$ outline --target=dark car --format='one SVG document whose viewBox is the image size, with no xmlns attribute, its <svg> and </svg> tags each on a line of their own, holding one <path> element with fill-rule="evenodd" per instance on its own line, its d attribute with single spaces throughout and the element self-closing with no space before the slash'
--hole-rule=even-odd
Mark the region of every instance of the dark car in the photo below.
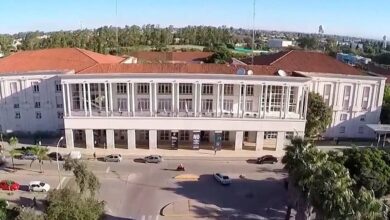
<svg viewBox="0 0 390 220">
<path fill-rule="evenodd" d="M 257 164 L 273 164 L 278 162 L 278 159 L 275 157 L 271 155 L 267 155 L 257 158 Z"/>
<path fill-rule="evenodd" d="M 56 162 L 57 158 L 57 152 L 52 152 L 48 154 L 48 156 L 51 160 L 55 160 Z M 60 161 L 64 160 L 63 156 L 59 153 L 58 154 L 58 160 Z"/>
</svg>

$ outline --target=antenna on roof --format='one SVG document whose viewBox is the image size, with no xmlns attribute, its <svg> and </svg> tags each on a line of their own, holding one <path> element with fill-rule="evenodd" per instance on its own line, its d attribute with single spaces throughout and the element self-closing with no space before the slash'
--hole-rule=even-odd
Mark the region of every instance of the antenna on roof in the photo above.
<svg viewBox="0 0 390 220">
<path fill-rule="evenodd" d="M 255 16 L 256 0 L 253 0 L 253 23 L 252 38 L 252 51 L 251 64 L 254 65 L 254 48 L 255 38 L 254 40 L 255 36 Z"/>
</svg>

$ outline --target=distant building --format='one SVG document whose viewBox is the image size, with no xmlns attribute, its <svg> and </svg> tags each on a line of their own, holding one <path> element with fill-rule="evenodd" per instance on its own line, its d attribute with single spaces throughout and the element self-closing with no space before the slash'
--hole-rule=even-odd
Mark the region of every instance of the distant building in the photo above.
<svg viewBox="0 0 390 220">
<path fill-rule="evenodd" d="M 337 53 L 336 58 L 338 60 L 345 63 L 353 66 L 358 65 L 366 65 L 371 62 L 371 59 L 369 58 L 364 57 L 356 55 L 350 54 L 341 53 Z"/>
<path fill-rule="evenodd" d="M 280 49 L 292 46 L 293 45 L 292 41 L 280 39 L 270 39 L 268 42 L 268 47 L 271 49 Z"/>
<path fill-rule="evenodd" d="M 384 50 L 385 49 L 387 48 L 387 39 L 386 35 L 384 36 L 383 37 L 383 46 L 382 44 Z"/>
</svg>

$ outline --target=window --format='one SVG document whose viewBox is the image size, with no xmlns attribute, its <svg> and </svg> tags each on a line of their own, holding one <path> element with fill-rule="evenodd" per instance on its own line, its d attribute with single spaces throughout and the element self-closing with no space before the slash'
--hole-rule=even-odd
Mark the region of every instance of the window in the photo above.
<svg viewBox="0 0 390 220">
<path fill-rule="evenodd" d="M 363 90 L 362 105 L 362 110 L 367 110 L 368 108 L 368 104 L 370 89 L 370 87 L 364 87 Z"/>
<path fill-rule="evenodd" d="M 208 112 L 213 110 L 213 100 L 211 99 L 202 99 L 201 105 L 202 107 L 202 111 L 204 111 L 204 112 L 208 111 Z"/>
<path fill-rule="evenodd" d="M 213 84 L 203 84 L 202 87 L 202 94 L 205 95 L 213 95 Z"/>
<path fill-rule="evenodd" d="M 127 110 L 127 98 L 117 98 L 117 101 L 118 111 Z"/>
<path fill-rule="evenodd" d="M 163 141 L 169 141 L 171 133 L 169 130 L 163 130 L 161 131 L 160 132 L 160 140 Z"/>
<path fill-rule="evenodd" d="M 20 108 L 20 107 L 19 103 L 15 103 L 14 106 L 15 109 Z"/>
<path fill-rule="evenodd" d="M 36 108 L 40 108 L 41 106 L 41 105 L 40 101 L 35 101 L 34 104 L 35 109 Z"/>
<path fill-rule="evenodd" d="M 32 82 L 32 85 L 33 93 L 39 93 L 39 82 Z"/>
<path fill-rule="evenodd" d="M 14 108 L 16 109 L 20 107 L 19 102 L 19 98 L 17 97 L 13 97 Z"/>
<path fill-rule="evenodd" d="M 181 141 L 189 141 L 190 137 L 189 131 L 179 131 L 179 136 Z"/>
<path fill-rule="evenodd" d="M 59 108 L 63 108 L 63 102 L 62 104 L 63 100 L 61 96 L 56 96 L 56 107 Z"/>
<path fill-rule="evenodd" d="M 148 111 L 149 109 L 150 102 L 148 98 L 141 98 L 139 99 L 138 100 L 137 109 L 142 112 L 143 111 Z"/>
<path fill-rule="evenodd" d="M 254 94 L 254 85 L 246 85 L 246 95 L 249 96 L 253 96 Z"/>
<path fill-rule="evenodd" d="M 140 139 L 145 141 L 149 140 L 149 131 L 147 130 L 141 130 L 140 133 Z"/>
<path fill-rule="evenodd" d="M 226 111 L 231 111 L 229 112 L 233 111 L 233 100 L 223 100 L 223 110 Z"/>
<path fill-rule="evenodd" d="M 229 131 L 222 131 L 222 141 L 229 141 L 229 135 L 230 135 Z"/>
<path fill-rule="evenodd" d="M 137 84 L 137 94 L 149 94 L 149 84 L 147 83 L 141 83 Z"/>
<path fill-rule="evenodd" d="M 55 91 L 56 93 L 60 93 L 62 91 L 62 87 L 60 83 L 60 81 L 55 81 Z"/>
<path fill-rule="evenodd" d="M 20 119 L 21 117 L 21 116 L 20 112 L 15 112 L 15 119 Z"/>
<path fill-rule="evenodd" d="M 339 132 L 342 134 L 344 134 L 346 129 L 345 126 L 341 126 Z"/>
<path fill-rule="evenodd" d="M 57 118 L 59 119 L 63 119 L 64 115 L 64 113 L 62 112 L 57 112 Z"/>
<path fill-rule="evenodd" d="M 117 88 L 117 94 L 127 94 L 127 84 L 125 83 L 118 83 L 116 84 Z"/>
<path fill-rule="evenodd" d="M 270 103 L 270 111 L 280 111 L 282 107 L 282 102 L 283 96 L 282 91 L 283 93 L 283 87 L 281 86 L 271 86 L 271 90 L 269 94 Z"/>
<path fill-rule="evenodd" d="M 18 91 L 17 88 L 18 90 L 17 86 L 17 82 L 11 82 L 10 85 L 11 94 L 14 94 L 18 92 Z"/>
<path fill-rule="evenodd" d="M 172 99 L 158 99 L 158 110 L 161 111 L 171 111 L 172 105 Z"/>
<path fill-rule="evenodd" d="M 230 96 L 234 95 L 234 85 L 232 84 L 225 84 L 224 87 L 224 95 L 226 96 Z"/>
<path fill-rule="evenodd" d="M 276 139 L 277 137 L 277 132 L 273 131 L 267 131 L 265 132 L 264 133 L 264 139 Z"/>
<path fill-rule="evenodd" d="M 365 120 L 365 116 L 363 114 L 360 118 L 360 121 L 364 122 Z"/>
<path fill-rule="evenodd" d="M 172 84 L 168 83 L 159 83 L 158 86 L 158 94 L 164 95 L 165 94 L 171 94 Z"/>
<path fill-rule="evenodd" d="M 187 111 L 192 111 L 192 99 L 179 99 L 179 111 L 184 112 L 182 111 L 189 112 Z"/>
<path fill-rule="evenodd" d="M 285 132 L 285 139 L 288 140 L 292 140 L 294 136 L 294 132 Z"/>
<path fill-rule="evenodd" d="M 361 134 L 365 133 L 364 132 L 364 127 L 362 126 L 361 125 L 358 129 L 358 133 Z"/>
<path fill-rule="evenodd" d="M 350 102 L 351 86 L 345 86 L 344 88 L 343 101 L 342 106 L 343 110 L 348 110 L 349 108 Z"/>
<path fill-rule="evenodd" d="M 179 86 L 179 94 L 182 95 L 191 95 L 192 93 L 192 84 L 190 83 L 180 83 Z"/>
<path fill-rule="evenodd" d="M 41 119 L 42 117 L 41 112 L 36 112 L 36 119 Z"/>
<path fill-rule="evenodd" d="M 297 87 L 291 87 L 290 93 L 289 108 L 289 112 L 294 112 L 296 111 L 297 101 L 296 97 Z"/>
<path fill-rule="evenodd" d="M 330 102 L 331 85 L 332 84 L 327 84 L 325 85 L 324 86 L 324 91 L 323 96 L 325 104 L 329 106 Z"/>
<path fill-rule="evenodd" d="M 253 111 L 253 100 L 246 100 L 246 102 L 245 111 L 249 112 Z"/>
<path fill-rule="evenodd" d="M 340 121 L 344 121 L 348 119 L 348 114 L 343 113 L 343 114 L 340 115 Z"/>
</svg>

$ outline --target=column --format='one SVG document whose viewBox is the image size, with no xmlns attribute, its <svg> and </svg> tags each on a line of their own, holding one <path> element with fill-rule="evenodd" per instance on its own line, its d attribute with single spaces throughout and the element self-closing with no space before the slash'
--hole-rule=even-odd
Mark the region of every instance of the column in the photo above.
<svg viewBox="0 0 390 220">
<path fill-rule="evenodd" d="M 85 115 L 86 117 L 88 114 L 88 110 L 86 96 L 87 98 L 86 91 L 86 83 L 83 83 L 83 103 Z"/>
<path fill-rule="evenodd" d="M 132 104 L 131 105 L 132 111 L 132 115 L 135 116 L 135 83 L 132 82 L 131 85 L 132 92 L 131 93 L 131 100 Z"/>
<path fill-rule="evenodd" d="M 67 104 L 68 110 L 68 116 L 71 116 L 71 108 L 70 93 L 70 89 L 69 84 L 66 84 L 67 88 L 67 96 L 68 106 Z"/>
<path fill-rule="evenodd" d="M 127 112 L 128 112 L 127 116 L 130 116 L 130 110 L 131 112 L 130 107 L 130 101 L 131 101 L 130 97 L 131 99 L 130 94 L 130 83 L 126 83 L 127 91 Z"/>
<path fill-rule="evenodd" d="M 85 129 L 86 146 L 87 149 L 94 149 L 94 139 L 93 130 L 91 129 Z"/>
<path fill-rule="evenodd" d="M 305 89 L 302 87 L 300 87 L 300 94 L 299 98 L 300 96 L 299 107 L 299 117 L 300 119 L 304 118 L 303 116 L 305 101 Z"/>
<path fill-rule="evenodd" d="M 238 150 L 242 150 L 243 142 L 243 133 L 245 132 L 241 131 L 236 131 L 235 144 L 235 148 L 236 152 Z"/>
<path fill-rule="evenodd" d="M 149 150 L 156 150 L 157 148 L 157 130 L 149 130 Z"/>
<path fill-rule="evenodd" d="M 197 116 L 198 104 L 198 99 L 197 101 L 198 97 L 197 88 L 198 88 L 197 83 L 194 83 L 193 86 L 194 89 L 193 90 L 194 98 L 193 96 L 194 102 L 193 108 L 194 110 L 194 114 L 195 118 Z"/>
<path fill-rule="evenodd" d="M 128 145 L 128 149 L 136 149 L 136 134 L 135 130 L 127 130 L 127 135 Z"/>
<path fill-rule="evenodd" d="M 267 85 L 263 85 L 265 86 L 264 99 L 264 107 L 263 114 L 262 118 L 265 118 L 267 110 L 267 107 L 270 105 L 267 105 L 268 99 L 269 101 L 268 96 L 268 88 L 269 86 Z"/>
<path fill-rule="evenodd" d="M 284 111 L 285 101 L 284 103 L 285 99 L 285 95 L 286 97 L 285 90 L 286 92 L 285 87 L 286 86 L 282 86 L 282 96 L 280 102 L 280 111 L 279 118 L 283 118 L 282 117 Z"/>
<path fill-rule="evenodd" d="M 354 104 L 351 106 L 356 107 L 358 107 L 358 96 L 360 88 L 360 82 L 356 84 L 355 84 L 354 88 L 355 88 L 354 100 Z"/>
<path fill-rule="evenodd" d="M 305 90 L 305 97 L 304 112 L 304 119 L 306 120 L 308 105 L 308 99 L 309 91 L 307 87 Z"/>
<path fill-rule="evenodd" d="M 264 131 L 257 131 L 256 136 L 256 151 L 262 151 L 264 143 Z"/>
<path fill-rule="evenodd" d="M 296 101 L 297 105 L 296 108 L 296 112 L 294 113 L 300 114 L 301 105 L 302 105 L 301 101 L 302 99 L 302 86 L 300 86 L 299 85 L 298 90 L 296 98 L 297 99 Z"/>
<path fill-rule="evenodd" d="M 220 112 L 222 118 L 224 114 L 224 85 L 222 82 L 221 87 L 221 97 L 220 108 Z"/>
<path fill-rule="evenodd" d="M 238 104 L 237 113 L 237 117 L 240 117 L 241 101 L 241 97 L 242 93 L 241 92 L 242 84 L 239 84 L 239 95 Z"/>
<path fill-rule="evenodd" d="M 198 86 L 199 90 L 198 88 L 199 102 L 198 106 L 199 108 L 199 116 L 202 116 L 202 85 L 200 82 Z"/>
<path fill-rule="evenodd" d="M 113 101 L 113 97 L 112 93 L 113 95 L 112 83 L 109 83 L 109 96 L 110 100 L 109 98 L 110 108 L 110 115 L 113 116 L 114 114 Z"/>
<path fill-rule="evenodd" d="M 157 98 L 157 83 L 154 83 L 154 96 L 153 101 L 154 99 L 153 103 L 154 101 L 154 113 L 157 118 L 158 107 Z"/>
<path fill-rule="evenodd" d="M 88 97 L 89 103 L 88 101 L 89 108 L 89 112 L 91 118 L 92 116 L 92 109 L 91 102 L 92 104 L 91 95 L 91 86 L 89 82 L 88 84 L 88 88 L 87 86 L 88 90 Z"/>
<path fill-rule="evenodd" d="M 272 87 L 274 86 L 269 86 L 269 88 L 268 95 L 269 93 L 268 97 L 269 95 L 268 104 L 268 112 L 272 111 L 271 110 L 271 106 L 272 92 Z"/>
<path fill-rule="evenodd" d="M 175 101 L 176 108 L 177 116 L 179 116 L 179 111 L 180 113 L 179 106 L 179 97 L 180 99 L 179 94 L 179 88 L 180 84 L 178 83 L 176 83 L 176 87 L 175 91 L 176 95 L 176 103 Z"/>
<path fill-rule="evenodd" d="M 152 94 L 153 88 L 153 84 L 151 81 L 149 84 L 149 104 L 150 116 L 154 115 L 153 114 L 153 95 L 152 97 L 153 92 Z"/>
<path fill-rule="evenodd" d="M 216 107 L 216 115 L 214 116 L 218 117 L 220 112 L 220 84 L 216 84 L 217 86 L 217 92 Z"/>
<path fill-rule="evenodd" d="M 257 118 L 261 118 L 261 110 L 263 106 L 262 100 L 263 94 L 263 87 L 261 84 L 259 87 L 260 92 L 259 90 L 258 108 L 258 114 Z"/>
<path fill-rule="evenodd" d="M 288 86 L 286 90 L 285 104 L 284 109 L 284 114 L 283 118 L 286 118 L 289 111 L 290 100 L 291 90 L 291 86 Z"/>
<path fill-rule="evenodd" d="M 102 98 L 101 91 L 101 83 L 97 83 L 98 94 L 99 100 L 100 98 L 101 96 Z M 99 111 L 101 111 L 102 107 L 102 102 L 100 99 L 98 104 L 99 106 Z"/>
<path fill-rule="evenodd" d="M 71 129 L 65 129 L 65 135 L 66 145 L 67 149 L 74 149 L 74 143 L 73 130 Z"/>
<path fill-rule="evenodd" d="M 277 134 L 276 147 L 276 154 L 277 154 L 281 156 L 284 154 L 285 142 L 285 132 L 280 132 L 280 130 Z"/>
<path fill-rule="evenodd" d="M 115 149 L 115 145 L 114 130 L 112 129 L 107 129 L 106 132 L 106 137 L 107 149 Z"/>
<path fill-rule="evenodd" d="M 174 116 L 175 108 L 175 84 L 173 81 L 171 84 L 171 108 L 172 116 Z"/>
<path fill-rule="evenodd" d="M 108 88 L 107 83 L 104 83 L 105 91 L 105 108 L 107 118 L 108 116 L 108 91 L 107 86 Z"/>
<path fill-rule="evenodd" d="M 63 103 L 64 117 L 68 116 L 67 115 L 67 109 L 66 94 L 66 88 L 65 84 L 61 84 L 62 88 L 62 93 Z M 3 95 L 5 96 L 4 92 Z"/>
<path fill-rule="evenodd" d="M 243 108 L 242 111 L 242 116 L 243 118 L 246 111 L 246 100 L 247 86 L 248 85 L 244 84 L 244 92 L 243 96 L 244 94 L 242 108 Z"/>
</svg>

